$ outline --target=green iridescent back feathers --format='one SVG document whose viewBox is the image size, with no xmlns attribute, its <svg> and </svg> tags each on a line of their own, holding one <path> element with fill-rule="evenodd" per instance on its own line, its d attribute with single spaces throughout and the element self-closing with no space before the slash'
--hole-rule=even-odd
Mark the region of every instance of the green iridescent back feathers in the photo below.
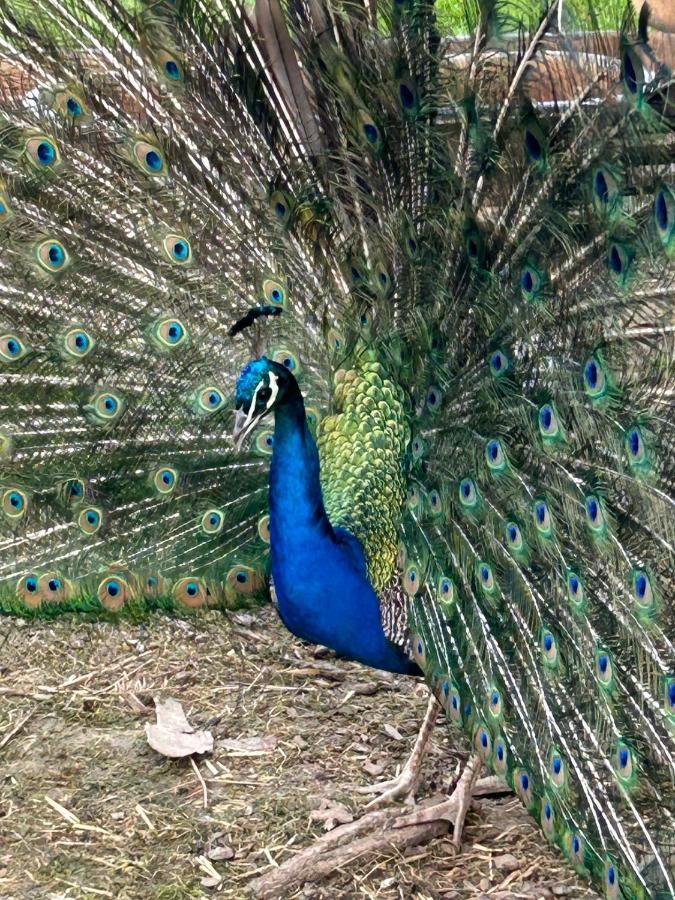
<svg viewBox="0 0 675 900">
<path fill-rule="evenodd" d="M 0 610 L 47 615 L 74 608 L 96 613 L 236 604 L 266 592 L 268 565 L 267 470 L 273 442 L 272 422 L 259 429 L 248 452 L 236 453 L 229 437 L 235 376 L 251 357 L 264 353 L 294 370 L 321 450 L 323 488 L 330 517 L 360 537 L 378 590 L 399 575 L 408 597 L 413 652 L 450 717 L 494 771 L 504 776 L 578 872 L 593 877 L 607 898 L 671 897 L 675 883 L 674 437 L 675 220 L 672 59 L 659 59 L 649 25 L 627 13 L 611 33 L 579 33 L 569 8 L 540 2 L 467 4 L 467 37 L 440 38 L 427 2 L 258 1 L 255 10 L 201 0 L 139 4 L 133 12 L 113 0 L 42 0 L 28 21 L 0 8 Z M 250 309 L 264 304 L 284 309 L 231 339 L 228 329 Z"/>
</svg>

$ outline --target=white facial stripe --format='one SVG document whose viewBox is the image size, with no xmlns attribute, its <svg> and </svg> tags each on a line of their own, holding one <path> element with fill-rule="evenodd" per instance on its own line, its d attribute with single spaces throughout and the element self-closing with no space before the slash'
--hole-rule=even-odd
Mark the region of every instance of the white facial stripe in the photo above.
<svg viewBox="0 0 675 900">
<path fill-rule="evenodd" d="M 279 391 L 279 382 L 278 377 L 275 373 L 271 372 L 269 374 L 270 383 L 271 395 L 266 407 L 267 411 L 271 408 L 275 401 Z"/>
<path fill-rule="evenodd" d="M 242 427 L 242 431 L 243 430 L 247 429 L 251 422 L 255 411 L 257 395 L 259 391 L 263 384 L 262 379 L 258 384 L 255 389 L 249 409 L 248 408 L 246 419 Z"/>
</svg>

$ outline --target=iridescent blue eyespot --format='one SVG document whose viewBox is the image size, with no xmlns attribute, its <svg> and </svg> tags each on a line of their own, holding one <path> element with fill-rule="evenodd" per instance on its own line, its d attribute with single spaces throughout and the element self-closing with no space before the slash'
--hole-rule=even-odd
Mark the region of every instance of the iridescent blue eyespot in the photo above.
<svg viewBox="0 0 675 900">
<path fill-rule="evenodd" d="M 249 579 L 248 573 L 244 571 L 238 571 L 236 575 L 236 581 L 240 584 L 246 584 Z"/>
<path fill-rule="evenodd" d="M 145 156 L 145 161 L 149 169 L 156 172 L 161 171 L 163 164 L 162 158 L 158 152 L 154 150 L 149 150 Z"/>
<path fill-rule="evenodd" d="M 509 371 L 509 360 L 505 353 L 501 350 L 496 350 L 491 355 L 489 359 L 489 365 L 492 376 L 498 379 L 504 376 Z"/>
<path fill-rule="evenodd" d="M 82 115 L 83 111 L 82 106 L 78 100 L 72 96 L 70 96 L 67 101 L 66 104 L 69 114 L 76 118 Z"/>
<path fill-rule="evenodd" d="M 403 108 L 409 109 L 413 107 L 415 103 L 415 97 L 413 91 L 404 83 L 399 84 L 399 94 Z"/>
<path fill-rule="evenodd" d="M 38 144 L 36 152 L 38 160 L 42 165 L 47 166 L 53 163 L 56 158 L 56 151 L 54 145 L 47 140 L 43 140 Z"/>
<path fill-rule="evenodd" d="M 182 74 L 180 67 L 175 60 L 167 60 L 164 66 L 164 70 L 168 77 L 173 80 L 181 80 Z"/>
<path fill-rule="evenodd" d="M 36 576 L 30 576 L 26 578 L 25 585 L 27 592 L 33 593 L 37 591 L 38 587 L 38 582 Z"/>
</svg>

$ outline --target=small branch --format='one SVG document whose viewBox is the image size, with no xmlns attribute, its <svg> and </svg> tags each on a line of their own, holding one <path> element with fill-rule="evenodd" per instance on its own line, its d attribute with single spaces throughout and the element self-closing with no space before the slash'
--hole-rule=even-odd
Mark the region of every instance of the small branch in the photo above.
<svg viewBox="0 0 675 900">
<path fill-rule="evenodd" d="M 250 882 L 248 887 L 253 896 L 262 900 L 266 898 L 278 898 L 308 881 L 316 882 L 331 875 L 335 870 L 365 854 L 388 848 L 403 849 L 425 843 L 448 832 L 449 822 L 441 821 L 394 829 L 394 822 L 405 815 L 408 810 L 387 810 L 370 813 L 351 823 L 338 827 L 311 846 L 290 859 L 273 871 Z M 358 837 L 364 831 L 370 832 L 364 836 Z"/>
<path fill-rule="evenodd" d="M 190 756 L 190 760 L 193 768 L 202 788 L 203 800 L 203 808 L 206 809 L 208 808 L 208 798 L 207 787 L 205 782 L 201 774 L 197 765 L 194 760 L 193 756 Z"/>
</svg>

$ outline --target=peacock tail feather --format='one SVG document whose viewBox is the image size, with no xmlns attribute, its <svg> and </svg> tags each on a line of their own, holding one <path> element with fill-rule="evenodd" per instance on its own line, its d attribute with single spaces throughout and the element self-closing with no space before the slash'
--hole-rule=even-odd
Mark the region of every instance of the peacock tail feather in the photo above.
<svg viewBox="0 0 675 900">
<path fill-rule="evenodd" d="M 423 0 L 364 3 L 258 1 L 254 12 L 224 1 L 143 2 L 131 13 L 117 0 L 42 0 L 27 22 L 0 8 L 0 610 L 46 615 L 72 608 L 110 616 L 152 608 L 231 607 L 265 592 L 269 570 L 268 465 L 275 441 L 272 425 L 261 424 L 248 451 L 236 452 L 229 437 L 235 376 L 252 356 L 267 355 L 296 375 L 319 446 L 324 502 L 332 522 L 359 537 L 387 619 L 390 597 L 404 604 L 408 627 L 402 636 L 449 716 L 492 770 L 504 777 L 579 873 L 593 878 L 609 899 L 675 895 L 674 425 L 675 233 L 673 59 L 659 59 L 655 29 L 628 11 L 612 33 L 578 33 L 567 3 L 467 3 L 467 37 L 440 38 L 431 5 Z M 230 328 L 251 310 L 251 326 L 231 337 Z"/>
</svg>

